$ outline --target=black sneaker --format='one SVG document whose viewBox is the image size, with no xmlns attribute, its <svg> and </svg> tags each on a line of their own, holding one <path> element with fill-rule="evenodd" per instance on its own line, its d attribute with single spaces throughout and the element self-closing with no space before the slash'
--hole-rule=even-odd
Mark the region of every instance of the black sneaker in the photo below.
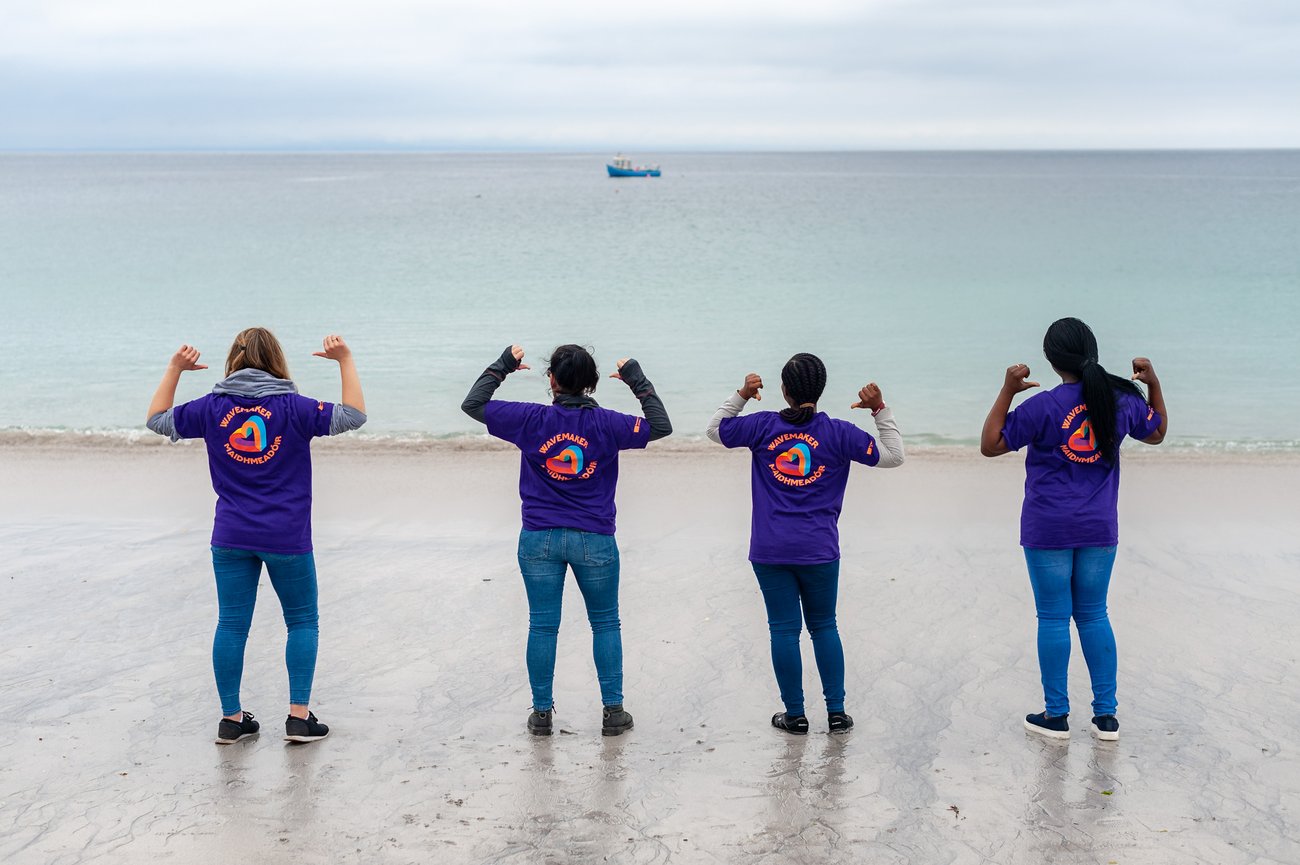
<svg viewBox="0 0 1300 865">
<path fill-rule="evenodd" d="M 1119 738 L 1119 725 L 1115 715 L 1104 715 L 1102 716 L 1093 716 L 1091 724 L 1091 730 L 1099 740 L 1108 741 L 1117 741 Z"/>
<path fill-rule="evenodd" d="M 602 714 L 602 736 L 617 736 L 633 728 L 633 717 L 623 709 L 622 704 L 604 706 Z"/>
<path fill-rule="evenodd" d="M 846 713 L 842 712 L 832 712 L 828 714 L 829 732 L 833 734 L 847 733 L 853 728 L 854 724 L 853 718 Z"/>
<path fill-rule="evenodd" d="M 217 736 L 215 740 L 216 744 L 231 744 L 258 733 L 260 726 L 251 713 L 244 711 L 242 715 L 242 720 L 238 722 L 223 718 L 220 722 Z"/>
<path fill-rule="evenodd" d="M 328 726 L 318 722 L 314 714 L 310 712 L 306 720 L 291 715 L 287 717 L 285 726 L 286 730 L 285 739 L 287 741 L 303 743 L 317 741 L 326 737 L 329 732 Z"/>
<path fill-rule="evenodd" d="M 796 735 L 808 735 L 809 725 L 806 715 L 795 716 L 782 712 L 774 715 L 771 720 L 772 726 Z"/>
<path fill-rule="evenodd" d="M 544 711 L 533 709 L 527 720 L 527 729 L 532 735 L 539 736 L 551 736 L 553 729 L 552 722 L 552 718 L 554 710 L 553 707 Z"/>
<path fill-rule="evenodd" d="M 1051 717 L 1044 712 L 1026 716 L 1024 724 L 1027 730 L 1049 738 L 1064 740 L 1069 738 L 1068 715 Z"/>
</svg>

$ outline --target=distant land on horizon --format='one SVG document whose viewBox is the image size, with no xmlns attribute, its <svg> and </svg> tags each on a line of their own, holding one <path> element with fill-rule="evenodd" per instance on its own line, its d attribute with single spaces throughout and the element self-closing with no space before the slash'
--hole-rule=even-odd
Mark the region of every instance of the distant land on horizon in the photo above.
<svg viewBox="0 0 1300 865">
<path fill-rule="evenodd" d="M 183 146 L 171 145 L 116 147 L 0 147 L 0 155 L 49 154 L 293 154 L 433 154 L 447 155 L 510 154 L 567 155 L 606 154 L 760 154 L 947 153 L 1180 153 L 1287 152 L 1300 150 L 1300 145 L 1265 145 L 1246 147 L 1194 146 L 1178 147 L 1128 146 L 1063 147 L 1059 146 L 1021 147 L 786 147 L 779 146 L 741 148 L 718 146 L 672 147 L 642 146 L 605 147 L 598 145 L 540 146 L 484 144 L 480 145 L 358 143 L 346 143 L 222 146 Z"/>
</svg>

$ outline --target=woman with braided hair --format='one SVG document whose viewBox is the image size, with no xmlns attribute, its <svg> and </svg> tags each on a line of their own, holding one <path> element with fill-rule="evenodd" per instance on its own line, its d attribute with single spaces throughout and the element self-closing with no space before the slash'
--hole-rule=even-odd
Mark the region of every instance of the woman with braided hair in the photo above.
<svg viewBox="0 0 1300 865">
<path fill-rule="evenodd" d="M 1132 361 L 1132 380 L 1109 374 L 1098 361 L 1098 343 L 1090 327 L 1076 318 L 1063 318 L 1050 325 L 1043 342 L 1044 354 L 1063 384 L 1032 396 L 1012 412 L 1010 406 L 1016 394 L 1038 386 L 1023 363 L 1007 368 L 1003 386 L 984 424 L 980 451 L 990 458 L 1028 447 L 1020 537 L 1034 594 L 1038 621 L 1037 647 L 1046 711 L 1026 716 L 1027 730 L 1054 739 L 1069 739 L 1067 673 L 1071 644 L 1069 621 L 1073 617 L 1090 675 L 1093 693 L 1091 731 L 1101 740 L 1118 740 L 1115 640 L 1107 612 L 1107 594 L 1118 539 L 1117 508 L 1120 445 L 1126 435 L 1156 446 L 1166 437 L 1167 419 L 1161 386 L 1149 359 L 1140 356 Z M 1148 385 L 1146 397 L 1134 381 Z"/>
<path fill-rule="evenodd" d="M 816 409 L 827 380 L 826 367 L 817 356 L 801 352 L 790 359 L 781 371 L 782 389 L 788 408 L 738 417 L 749 399 L 761 400 L 762 378 L 753 372 L 716 412 L 705 433 L 713 441 L 731 448 L 746 447 L 752 452 L 752 511 L 750 559 L 767 607 L 773 665 L 785 711 L 772 716 L 772 726 L 796 735 L 807 735 L 799 638 L 806 618 L 827 707 L 830 733 L 848 733 L 854 721 L 845 711 L 844 656 L 835 618 L 839 569 L 838 523 L 851 462 L 887 469 L 903 464 L 903 444 L 891 410 L 884 404 L 880 389 L 874 382 L 862 387 L 852 408 L 871 409 L 878 435 L 877 439 L 850 422 L 829 417 Z"/>
</svg>

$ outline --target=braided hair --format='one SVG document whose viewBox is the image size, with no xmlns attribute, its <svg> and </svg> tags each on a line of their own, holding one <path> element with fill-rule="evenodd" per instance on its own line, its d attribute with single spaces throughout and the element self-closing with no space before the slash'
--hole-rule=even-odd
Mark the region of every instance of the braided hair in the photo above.
<svg viewBox="0 0 1300 865">
<path fill-rule="evenodd" d="M 826 384 L 827 376 L 825 365 L 817 356 L 809 353 L 800 353 L 793 356 L 784 366 L 781 373 L 781 379 L 787 395 L 797 405 L 780 411 L 781 417 L 788 422 L 797 425 L 808 423 L 816 414 L 816 404 L 823 392 Z"/>
<path fill-rule="evenodd" d="M 1084 402 L 1087 407 L 1088 419 L 1105 460 L 1113 465 L 1118 455 L 1119 437 L 1117 433 L 1116 400 L 1120 393 L 1131 393 L 1145 400 L 1145 396 L 1137 385 L 1128 379 L 1108 373 L 1098 362 L 1098 347 L 1094 332 L 1078 318 L 1063 318 L 1053 323 L 1046 332 L 1043 345 L 1044 354 L 1054 368 L 1076 375 L 1082 381 Z"/>
</svg>

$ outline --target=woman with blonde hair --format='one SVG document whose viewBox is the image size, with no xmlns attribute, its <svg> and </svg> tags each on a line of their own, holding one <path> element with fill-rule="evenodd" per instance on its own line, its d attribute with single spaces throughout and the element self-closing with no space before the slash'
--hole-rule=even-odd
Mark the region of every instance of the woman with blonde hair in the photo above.
<svg viewBox="0 0 1300 865">
<path fill-rule="evenodd" d="M 211 547 L 220 614 L 213 642 L 213 667 L 222 708 L 216 743 L 229 744 L 257 733 L 260 725 L 241 705 L 240 692 L 244 654 L 263 564 L 281 604 L 287 629 L 286 658 L 290 695 L 285 737 L 290 742 L 311 742 L 325 737 L 329 731 L 309 709 L 318 645 L 317 583 L 311 537 L 311 438 L 354 430 L 366 422 L 364 397 L 351 351 L 340 336 L 327 336 L 316 355 L 339 363 L 343 400 L 336 405 L 301 395 L 290 377 L 282 346 L 269 330 L 255 326 L 238 333 L 228 353 L 224 377 L 209 394 L 177 406 L 173 405 L 181 373 L 205 369 L 197 349 L 185 344 L 172 356 L 148 410 L 148 428 L 171 439 L 202 438 L 206 444 L 212 483 L 217 499 Z"/>
</svg>

